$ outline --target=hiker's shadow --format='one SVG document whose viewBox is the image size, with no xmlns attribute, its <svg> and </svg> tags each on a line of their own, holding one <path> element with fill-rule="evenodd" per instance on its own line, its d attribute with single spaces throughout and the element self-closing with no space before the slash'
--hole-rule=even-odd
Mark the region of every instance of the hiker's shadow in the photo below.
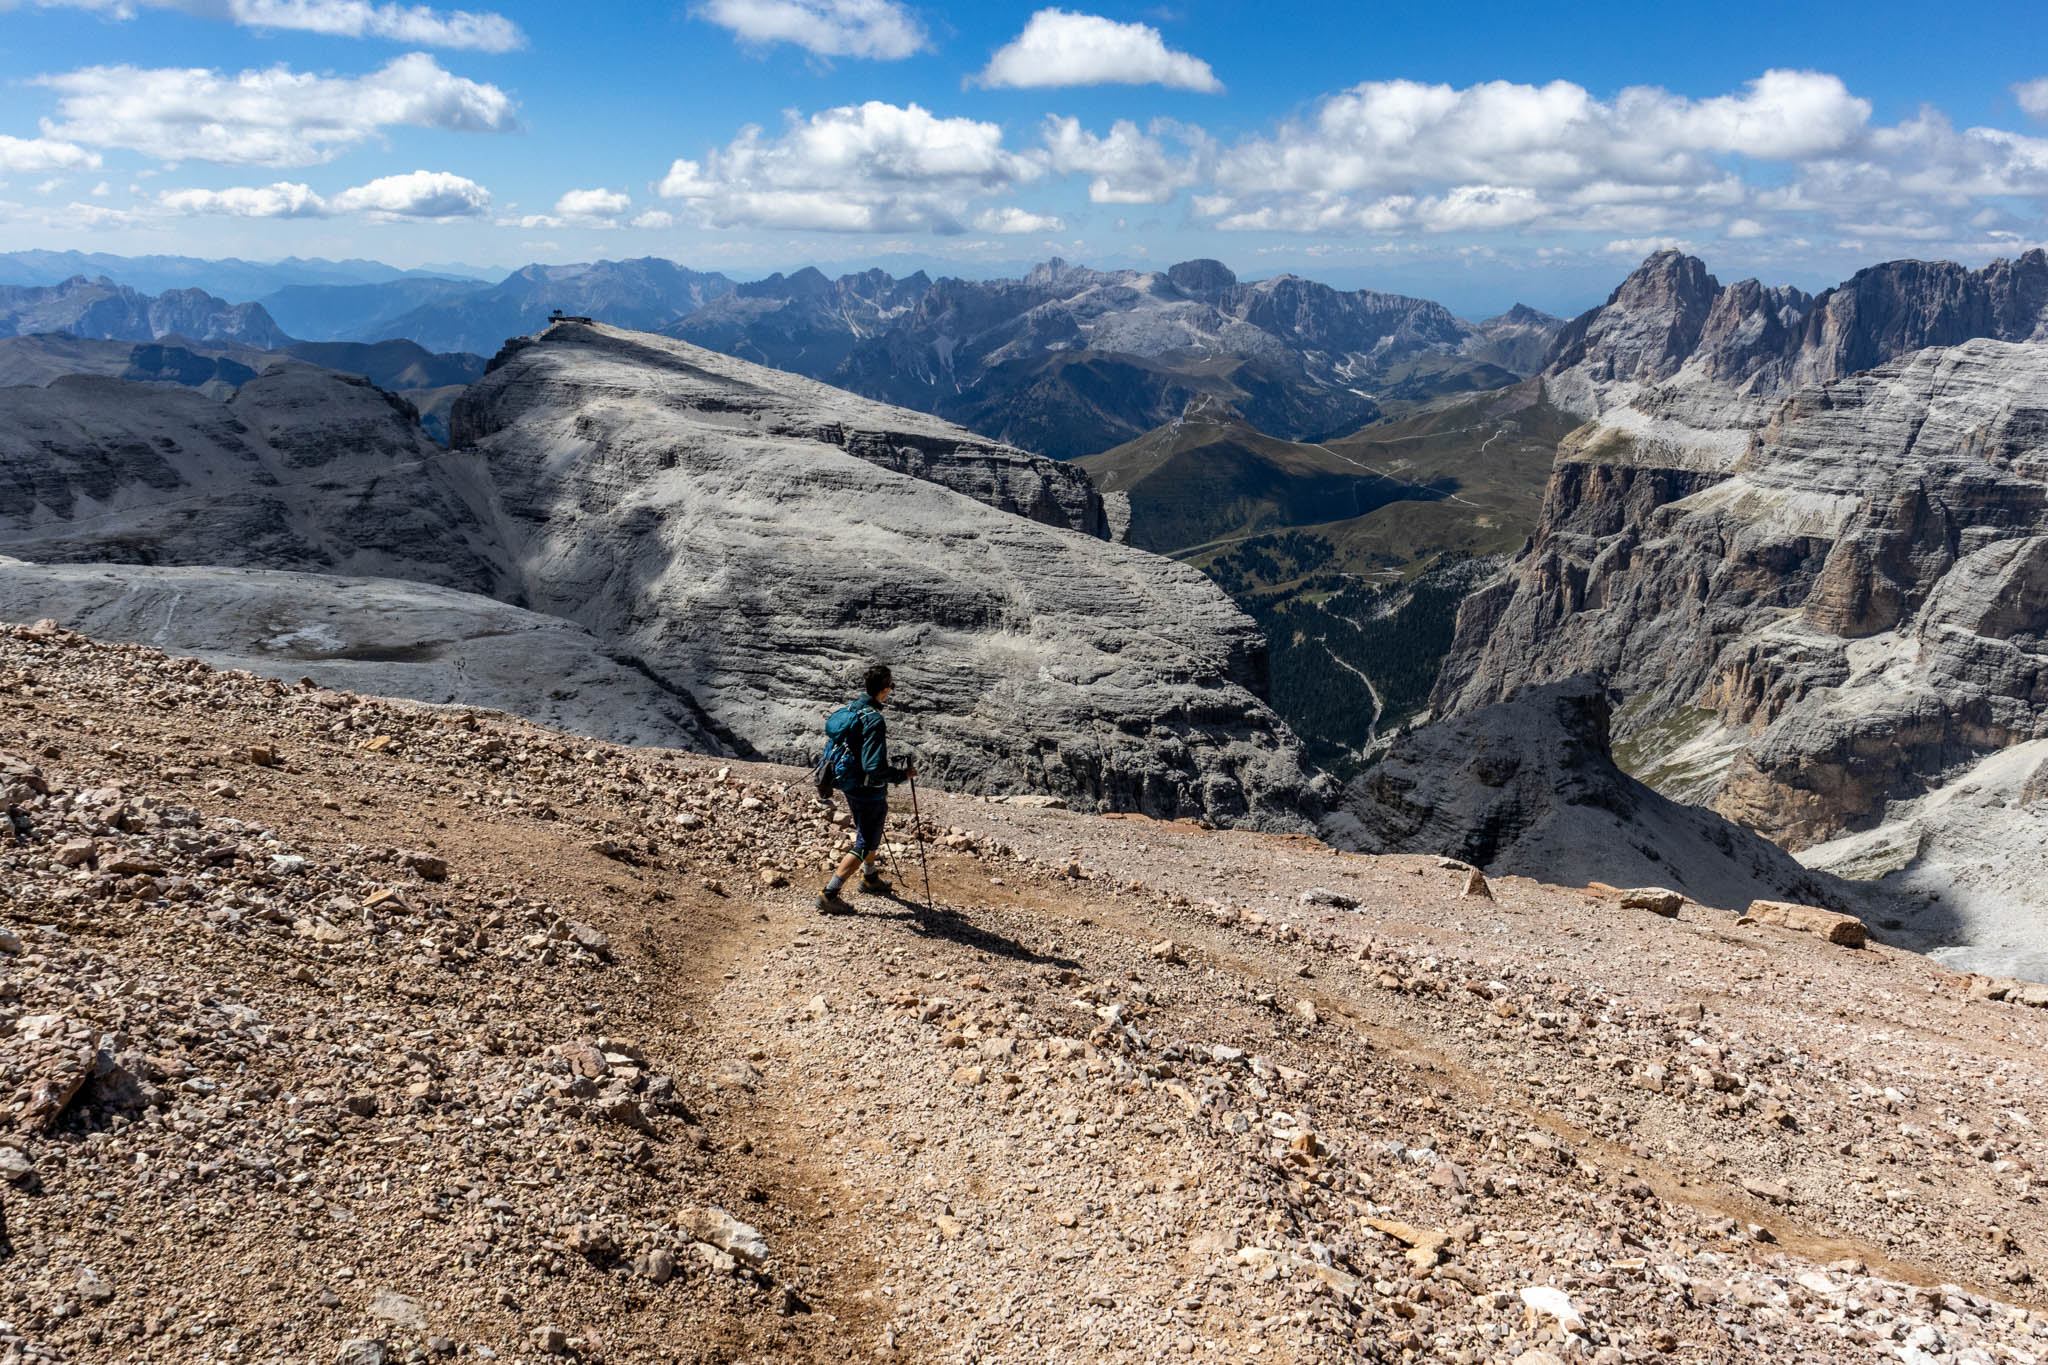
<svg viewBox="0 0 2048 1365">
<path fill-rule="evenodd" d="M 1079 961 L 1064 956 L 1042 953 L 999 933 L 976 926 L 959 912 L 943 906 L 929 910 L 921 903 L 909 900 L 897 892 L 875 898 L 891 908 L 856 912 L 856 917 L 893 920 L 906 924 L 911 932 L 921 937 L 947 940 L 981 952 L 1022 962 L 1064 968 L 1079 968 Z"/>
</svg>

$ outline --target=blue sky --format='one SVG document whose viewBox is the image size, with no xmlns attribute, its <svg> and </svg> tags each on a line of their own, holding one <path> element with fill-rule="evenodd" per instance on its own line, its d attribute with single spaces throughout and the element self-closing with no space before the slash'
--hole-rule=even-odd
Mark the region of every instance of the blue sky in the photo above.
<svg viewBox="0 0 2048 1365">
<path fill-rule="evenodd" d="M 1651 248 L 1678 243 L 1703 255 L 1718 275 L 1818 285 L 1898 255 L 1987 261 L 2048 239 L 2048 57 L 2035 4 L 1954 6 L 1932 23 L 1925 4 L 1534 7 L 1199 4 L 1155 6 L 912 5 L 896 0 L 709 0 L 687 5 L 503 5 L 471 11 L 349 0 L 0 0 L 0 247 L 512 265 L 653 254 L 746 277 L 807 263 L 1002 275 L 1053 253 L 1098 265 L 1144 265 L 1214 255 L 1248 278 L 1281 272 L 1424 294 L 1476 315 L 1520 299 L 1562 311 L 1594 301 Z"/>
</svg>

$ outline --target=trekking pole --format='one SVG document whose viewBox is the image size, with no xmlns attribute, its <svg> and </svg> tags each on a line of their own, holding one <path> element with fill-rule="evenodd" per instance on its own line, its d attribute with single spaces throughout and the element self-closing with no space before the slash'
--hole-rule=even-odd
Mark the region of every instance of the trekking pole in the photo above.
<svg viewBox="0 0 2048 1365">
<path fill-rule="evenodd" d="M 913 802 L 913 819 L 925 889 L 928 912 L 935 912 L 930 889 L 928 863 L 926 859 L 921 817 L 914 775 L 909 780 Z"/>
</svg>

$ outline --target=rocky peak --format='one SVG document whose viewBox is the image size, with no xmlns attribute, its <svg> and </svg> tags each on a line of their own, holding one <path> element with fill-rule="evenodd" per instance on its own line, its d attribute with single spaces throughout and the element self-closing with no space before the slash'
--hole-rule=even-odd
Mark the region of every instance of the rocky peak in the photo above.
<svg viewBox="0 0 2048 1365">
<path fill-rule="evenodd" d="M 1231 270 L 1219 261 L 1203 258 L 1181 262 L 1168 268 L 1166 278 L 1178 289 L 1197 296 L 1217 294 L 1237 284 L 1237 278 Z"/>
<path fill-rule="evenodd" d="M 1102 273 L 1085 266 L 1072 264 L 1060 257 L 1053 257 L 1036 265 L 1027 273 L 1022 282 L 1027 288 L 1066 290 L 1086 287 L 1102 277 Z"/>
<path fill-rule="evenodd" d="M 1506 312 L 1483 321 L 1481 326 L 1524 326 L 1535 327 L 1560 325 L 1561 320 L 1523 303 L 1516 302 Z"/>
<path fill-rule="evenodd" d="M 1870 267 L 1818 296 L 1749 279 L 1723 289 L 1697 259 L 1672 250 L 1655 253 L 1600 306 L 1576 319 L 1560 333 L 1544 368 L 1545 386 L 1559 406 L 1591 417 L 1630 402 L 1667 423 L 1663 438 L 1685 444 L 1684 426 L 1712 433 L 1756 425 L 1768 416 L 1772 401 L 1795 388 L 1852 374 L 1925 347 L 1957 345 L 1976 338 L 2017 341 L 2048 338 L 2048 254 L 2038 249 L 1975 271 L 1952 262 L 1894 261 Z M 1694 445 L 1729 447 L 1710 435 Z"/>
<path fill-rule="evenodd" d="M 830 294 L 835 283 L 814 267 L 807 266 L 788 276 L 777 272 L 760 280 L 742 283 L 736 286 L 733 293 L 742 298 L 786 299 L 815 298 Z M 870 277 L 846 277 L 851 281 Z"/>
<path fill-rule="evenodd" d="M 1546 374 L 1561 376 L 1567 371 L 1584 370 L 1583 380 L 1602 385 L 1654 383 L 1673 376 L 1697 346 L 1721 287 L 1700 259 L 1669 249 L 1654 253 L 1622 282 L 1603 304 L 1568 323 L 1554 341 Z"/>
</svg>

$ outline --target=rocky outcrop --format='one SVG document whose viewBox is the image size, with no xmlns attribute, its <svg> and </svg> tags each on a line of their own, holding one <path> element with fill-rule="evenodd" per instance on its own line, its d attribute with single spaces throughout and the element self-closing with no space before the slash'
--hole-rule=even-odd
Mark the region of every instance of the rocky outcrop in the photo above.
<svg viewBox="0 0 2048 1365">
<path fill-rule="evenodd" d="M 1315 803 L 1296 742 L 1263 702 L 1264 644 L 1255 626 L 1195 570 L 1100 539 L 1100 500 L 1059 526 L 1002 511 L 1064 504 L 1039 490 L 1043 463 L 939 423 L 668 339 L 563 323 L 501 355 L 456 410 L 456 438 L 491 487 L 516 591 L 527 606 L 585 624 L 684 687 L 741 740 L 764 755 L 799 759 L 818 743 L 820 719 L 871 658 L 889 659 L 899 671 L 897 745 L 915 751 L 933 783 L 981 793 L 1045 792 L 1080 804 L 1298 828 Z M 873 451 L 915 449 L 908 470 Z"/>
<path fill-rule="evenodd" d="M 398 577 L 479 591 L 496 589 L 501 575 L 485 510 L 418 424 L 411 406 L 363 380 L 292 364 L 245 381 L 225 403 L 192 390 L 85 375 L 62 377 L 43 387 L 0 388 L 0 465 L 9 475 L 0 488 L 0 550 L 39 561 L 239 566 Z"/>
<path fill-rule="evenodd" d="M 1540 530 L 1510 575 L 1468 601 L 1435 699 L 1440 711 L 1470 711 L 1549 680 L 1590 672 L 1627 698 L 1615 725 L 1625 766 L 1669 794 L 1703 802 L 1825 865 L 1909 891 L 1907 926 L 1933 943 L 1971 941 L 1976 925 L 2008 925 L 2012 858 L 2038 856 L 2039 803 L 2019 799 L 2026 775 L 1987 770 L 2004 753 L 2048 738 L 2048 458 L 2048 346 L 1981 340 L 1916 353 L 1792 394 L 1724 470 L 1701 458 L 1674 468 L 1673 447 L 1634 441 L 1625 427 L 1589 424 L 1561 448 Z M 1968 831 L 1959 794 L 1989 786 L 2012 796 Z M 2048 898 L 2031 885 L 2016 892 L 2045 916 Z"/>
<path fill-rule="evenodd" d="M 876 466 L 939 485 L 1005 512 L 1105 539 L 1108 533 L 1100 496 L 1082 470 L 979 437 L 943 421 L 861 398 L 813 381 L 689 345 L 620 341 L 616 349 L 632 353 L 636 368 L 629 378 L 664 409 L 690 409 L 707 425 L 832 446 Z M 523 404 L 527 396 L 516 379 L 480 384 L 458 403 L 450 421 L 455 444 L 467 447 L 505 422 L 499 406 Z M 514 362 L 534 341 L 522 337 L 490 362 L 492 372 Z M 560 346 L 587 334 L 572 324 L 548 330 L 547 338 Z"/>
<path fill-rule="evenodd" d="M 1610 709 L 1606 691 L 1586 678 L 1524 689 L 1514 700 L 1480 709 L 1405 735 L 1348 788 L 1326 831 L 1340 845 L 1371 853 L 1432 853 L 1454 857 L 1498 874 L 1522 875 L 1562 884 L 1665 885 L 1708 905 L 1737 911 L 1754 900 L 1784 898 L 1840 904 L 1854 892 L 1824 874 L 1811 873 L 1781 849 L 1709 810 L 1672 801 L 1620 771 L 1609 748 Z"/>
<path fill-rule="evenodd" d="M 611 742 L 730 753 L 693 699 L 571 622 L 518 609 L 473 593 L 395 580 L 210 567 L 174 568 L 119 565 L 38 565 L 0 556 L 0 620 L 56 619 L 97 639 L 144 644 L 221 668 L 241 669 L 291 682 L 310 675 L 325 688 L 503 711 L 558 729 Z"/>
</svg>

